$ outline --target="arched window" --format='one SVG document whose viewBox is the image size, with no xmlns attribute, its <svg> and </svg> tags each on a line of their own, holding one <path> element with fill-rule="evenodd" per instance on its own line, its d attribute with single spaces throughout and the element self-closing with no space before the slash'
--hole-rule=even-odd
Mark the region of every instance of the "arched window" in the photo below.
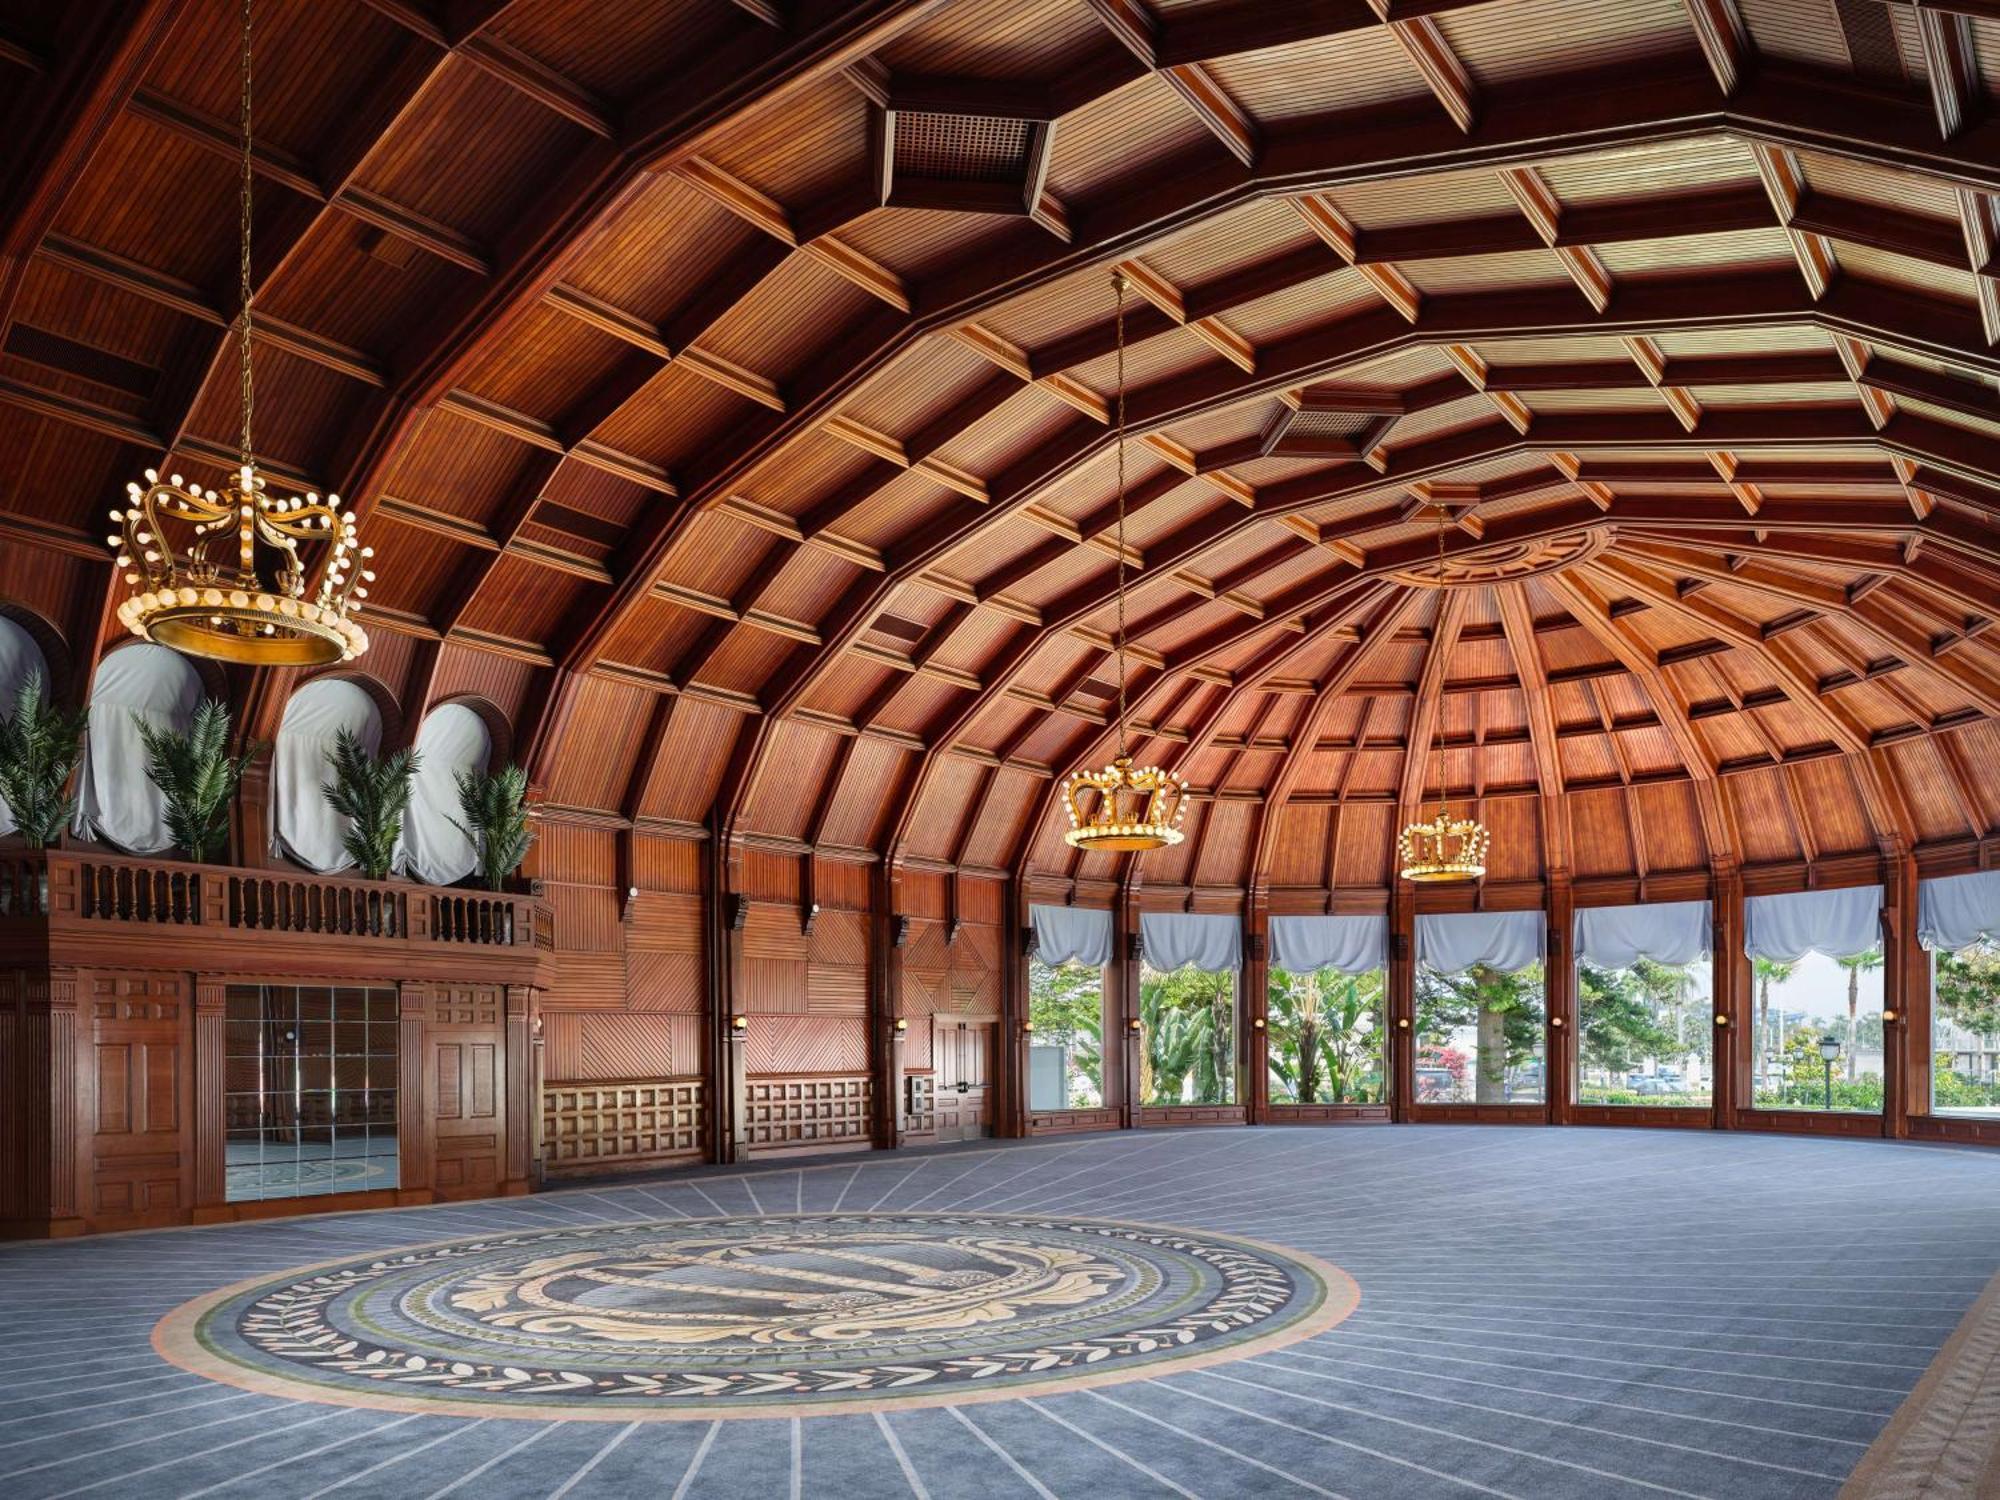
<svg viewBox="0 0 2000 1500">
<path fill-rule="evenodd" d="M 204 692 L 201 677 L 188 659 L 163 646 L 140 641 L 111 652 L 100 663 L 93 679 L 76 829 L 82 835 L 99 837 L 133 854 L 155 854 L 173 845 L 166 825 L 164 798 L 146 772 L 146 752 L 137 727 L 142 720 L 158 727 L 186 731 Z"/>
<path fill-rule="evenodd" d="M 373 697 L 355 681 L 339 678 L 321 678 L 303 685 L 289 699 L 277 738 L 273 761 L 273 851 L 323 874 L 350 868 L 354 862 L 342 844 L 349 822 L 329 806 L 323 790 L 331 781 L 330 755 L 342 729 L 351 732 L 371 754 L 379 750 L 382 733 L 382 714 Z"/>
<path fill-rule="evenodd" d="M 397 868 L 428 885 L 451 885 L 471 873 L 477 865 L 477 850 L 455 822 L 459 817 L 457 780 L 458 774 L 487 772 L 493 744 L 486 721 L 474 708 L 462 703 L 446 703 L 429 712 L 420 727 L 416 743 L 420 757 L 397 856 Z"/>
<path fill-rule="evenodd" d="M 0 615 L 0 715 L 11 715 L 20 688 L 30 679 L 38 676 L 43 684 L 44 702 L 53 695 L 53 686 L 45 658 L 39 646 L 27 630 L 13 620 Z M 17 823 L 4 798 L 0 798 L 0 837 L 15 831 Z"/>
</svg>

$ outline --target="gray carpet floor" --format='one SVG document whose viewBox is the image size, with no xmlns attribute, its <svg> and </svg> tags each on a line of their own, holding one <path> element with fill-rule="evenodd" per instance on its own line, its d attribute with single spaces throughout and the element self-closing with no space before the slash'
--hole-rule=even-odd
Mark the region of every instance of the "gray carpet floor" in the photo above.
<svg viewBox="0 0 2000 1500">
<path fill-rule="evenodd" d="M 1437 1127 L 1149 1132 L 696 1174 L 548 1193 L 531 1199 L 0 1247 L 0 1493 L 14 1500 L 48 1497 L 535 1497 L 828 1497 L 832 1500 L 1311 1496 L 1364 1500 L 1634 1500 L 1662 1496 L 1771 1500 L 1832 1496 L 2000 1266 L 2000 1152 L 1718 1133 Z M 1301 1249 L 1343 1266 L 1361 1285 L 1360 1309 L 1330 1332 L 1264 1355 L 1099 1389 L 954 1407 L 758 1420 L 610 1423 L 414 1415 L 331 1406 L 242 1392 L 165 1364 L 148 1344 L 155 1320 L 211 1288 L 304 1263 L 528 1226 L 836 1208 L 1070 1211 L 1246 1235 Z"/>
</svg>

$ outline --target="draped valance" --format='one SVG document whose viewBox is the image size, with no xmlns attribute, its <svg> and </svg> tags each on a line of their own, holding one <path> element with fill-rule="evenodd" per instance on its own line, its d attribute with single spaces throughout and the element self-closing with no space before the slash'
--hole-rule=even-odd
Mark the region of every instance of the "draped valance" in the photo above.
<svg viewBox="0 0 2000 1500">
<path fill-rule="evenodd" d="M 1146 963 L 1161 973 L 1189 966 L 1207 972 L 1225 972 L 1240 969 L 1242 952 L 1240 919 L 1230 914 L 1141 913 L 1141 931 Z"/>
<path fill-rule="evenodd" d="M 451 885 L 471 873 L 477 865 L 477 850 L 461 828 L 457 778 L 462 773 L 487 772 L 492 739 L 484 718 L 463 703 L 446 703 L 431 711 L 422 722 L 415 745 L 420 757 L 396 855 L 396 867 L 428 885 Z"/>
<path fill-rule="evenodd" d="M 326 801 L 325 789 L 333 780 L 330 758 L 342 730 L 352 733 L 371 755 L 379 751 L 382 728 L 381 714 L 373 698 L 351 679 L 323 678 L 305 684 L 289 697 L 273 752 L 272 853 L 289 857 L 305 867 L 325 874 L 353 867 L 354 861 L 343 844 L 350 822 Z"/>
<path fill-rule="evenodd" d="M 1605 968 L 1624 969 L 1643 958 L 1665 965 L 1685 965 L 1709 953 L 1712 945 L 1710 906 L 1706 900 L 1654 903 L 1578 909 L 1575 914 L 1575 950 L 1578 961 Z"/>
<path fill-rule="evenodd" d="M 30 679 L 40 678 L 44 703 L 51 701 L 54 695 L 43 653 L 29 632 L 13 621 L 0 616 L 0 716 L 11 715 L 20 691 Z M 0 797 L 0 837 L 13 832 L 18 825 L 4 799 Z"/>
<path fill-rule="evenodd" d="M 1813 951 L 1834 958 L 1850 957 L 1877 947 L 1882 939 L 1880 916 L 1884 890 L 1879 884 L 1851 888 L 1750 897 L 1745 902 L 1745 953 L 1750 957 L 1790 963 Z"/>
<path fill-rule="evenodd" d="M 1036 904 L 1029 909 L 1035 937 L 1036 955 L 1045 964 L 1054 966 L 1073 961 L 1092 968 L 1101 968 L 1110 962 L 1113 954 L 1113 933 L 1112 912 L 1105 910 Z"/>
<path fill-rule="evenodd" d="M 1278 967 L 1298 973 L 1329 969 L 1349 974 L 1364 973 L 1385 967 L 1387 953 L 1388 919 L 1382 915 L 1333 916 L 1329 915 L 1273 916 L 1270 925 L 1272 962 Z"/>
<path fill-rule="evenodd" d="M 1421 914 L 1416 919 L 1417 960 L 1438 974 L 1453 974 L 1481 964 L 1511 974 L 1542 960 L 1545 946 L 1545 916 L 1539 911 Z"/>
<path fill-rule="evenodd" d="M 158 728 L 186 731 L 203 694 L 201 680 L 191 663 L 176 651 L 148 642 L 137 642 L 112 651 L 100 662 L 93 680 L 75 829 L 81 835 L 101 838 L 130 853 L 144 855 L 162 852 L 173 844 L 166 826 L 164 798 L 146 772 L 147 758 L 137 725 L 142 720 Z"/>
<path fill-rule="evenodd" d="M 1930 951 L 1956 951 L 1981 941 L 2000 940 L 2000 871 L 1986 871 L 1924 880 L 1920 883 L 1918 933 L 1920 944 Z"/>
</svg>

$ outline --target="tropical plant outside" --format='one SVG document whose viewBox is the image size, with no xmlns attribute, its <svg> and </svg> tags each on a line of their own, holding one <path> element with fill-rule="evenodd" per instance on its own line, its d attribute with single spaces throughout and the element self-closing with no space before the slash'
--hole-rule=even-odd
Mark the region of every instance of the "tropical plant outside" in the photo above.
<svg viewBox="0 0 2000 1500">
<path fill-rule="evenodd" d="M 203 699 L 196 709 L 187 732 L 161 728 L 136 715 L 138 731 L 147 753 L 147 774 L 163 795 L 168 836 L 196 862 L 205 862 L 224 851 L 229 831 L 229 803 L 245 770 L 264 747 L 253 742 L 238 756 L 227 753 L 231 721 L 229 709 L 213 699 Z"/>
<path fill-rule="evenodd" d="M 420 759 L 418 751 L 406 747 L 381 758 L 371 753 L 351 731 L 342 727 L 327 757 L 333 777 L 322 789 L 329 805 L 349 821 L 342 840 L 344 849 L 365 877 L 378 880 L 388 876 Z"/>
<path fill-rule="evenodd" d="M 43 677 L 36 671 L 21 684 L 8 713 L 0 719 L 0 799 L 13 818 L 22 839 L 33 850 L 54 842 L 74 811 L 75 799 L 67 789 L 80 756 L 88 718 L 85 712 L 65 710 L 45 697 Z"/>
<path fill-rule="evenodd" d="M 1865 1013 L 1861 991 L 1864 977 L 1881 971 L 1883 958 L 1880 948 L 1844 959 L 1829 959 L 1812 953 L 1795 962 L 1755 959 L 1751 968 L 1756 1001 L 1752 1103 L 1759 1108 L 1845 1112 L 1880 1113 L 1883 1108 L 1883 1027 L 1878 988 Z M 1830 1066 L 1821 1046 L 1827 1040 L 1837 1049 Z"/>
<path fill-rule="evenodd" d="M 1235 976 L 1231 973 L 1209 973 L 1186 968 L 1163 974 L 1148 967 L 1141 970 L 1140 1009 L 1144 1044 L 1141 1057 L 1140 1097 L 1147 1106 L 1236 1103 L 1234 1058 Z"/>
<path fill-rule="evenodd" d="M 1481 964 L 1455 974 L 1438 974 L 1419 964 L 1416 975 L 1416 1025 L 1419 1049 L 1416 1100 L 1428 1103 L 1538 1103 L 1544 1098 L 1542 1058 L 1544 1021 L 1543 976 L 1539 962 L 1512 975 Z M 1462 1053 L 1469 1061 L 1459 1074 L 1422 1063 L 1424 1048 Z"/>
<path fill-rule="evenodd" d="M 1578 964 L 1578 1103 L 1611 1105 L 1706 1106 L 1712 1102 L 1711 1034 L 1707 978 L 1712 963 L 1705 957 L 1683 965 L 1666 965 L 1642 958 L 1626 969 L 1609 969 L 1585 963 Z"/>
<path fill-rule="evenodd" d="M 1279 1103 L 1384 1103 L 1388 1098 L 1384 1048 L 1384 976 L 1379 970 L 1353 976 L 1332 970 L 1296 973 L 1273 966 L 1268 973 L 1267 1026 L 1271 1099 Z"/>
<path fill-rule="evenodd" d="M 2000 1114 L 2000 948 L 1988 942 L 1957 951 L 1933 954 L 1933 1107 L 1940 1111 Z"/>
<path fill-rule="evenodd" d="M 1065 1055 L 1064 1099 L 1069 1108 L 1095 1108 L 1103 1103 L 1102 1049 L 1104 996 L 1102 971 L 1073 962 L 1052 967 L 1033 957 L 1029 963 L 1029 1019 L 1034 1029 L 1034 1046 L 1062 1047 Z"/>
</svg>

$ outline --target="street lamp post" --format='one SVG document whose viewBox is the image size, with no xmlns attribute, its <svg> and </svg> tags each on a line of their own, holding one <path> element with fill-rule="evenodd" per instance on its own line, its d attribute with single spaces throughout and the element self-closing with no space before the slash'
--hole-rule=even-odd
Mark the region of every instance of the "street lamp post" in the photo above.
<svg viewBox="0 0 2000 1500">
<path fill-rule="evenodd" d="M 1832 1108 L 1831 1085 L 1831 1076 L 1834 1063 L 1841 1055 L 1842 1045 L 1838 1038 L 1831 1034 L 1824 1034 L 1819 1041 L 1818 1048 L 1823 1061 L 1825 1077 L 1825 1107 L 1829 1112 Z"/>
</svg>

